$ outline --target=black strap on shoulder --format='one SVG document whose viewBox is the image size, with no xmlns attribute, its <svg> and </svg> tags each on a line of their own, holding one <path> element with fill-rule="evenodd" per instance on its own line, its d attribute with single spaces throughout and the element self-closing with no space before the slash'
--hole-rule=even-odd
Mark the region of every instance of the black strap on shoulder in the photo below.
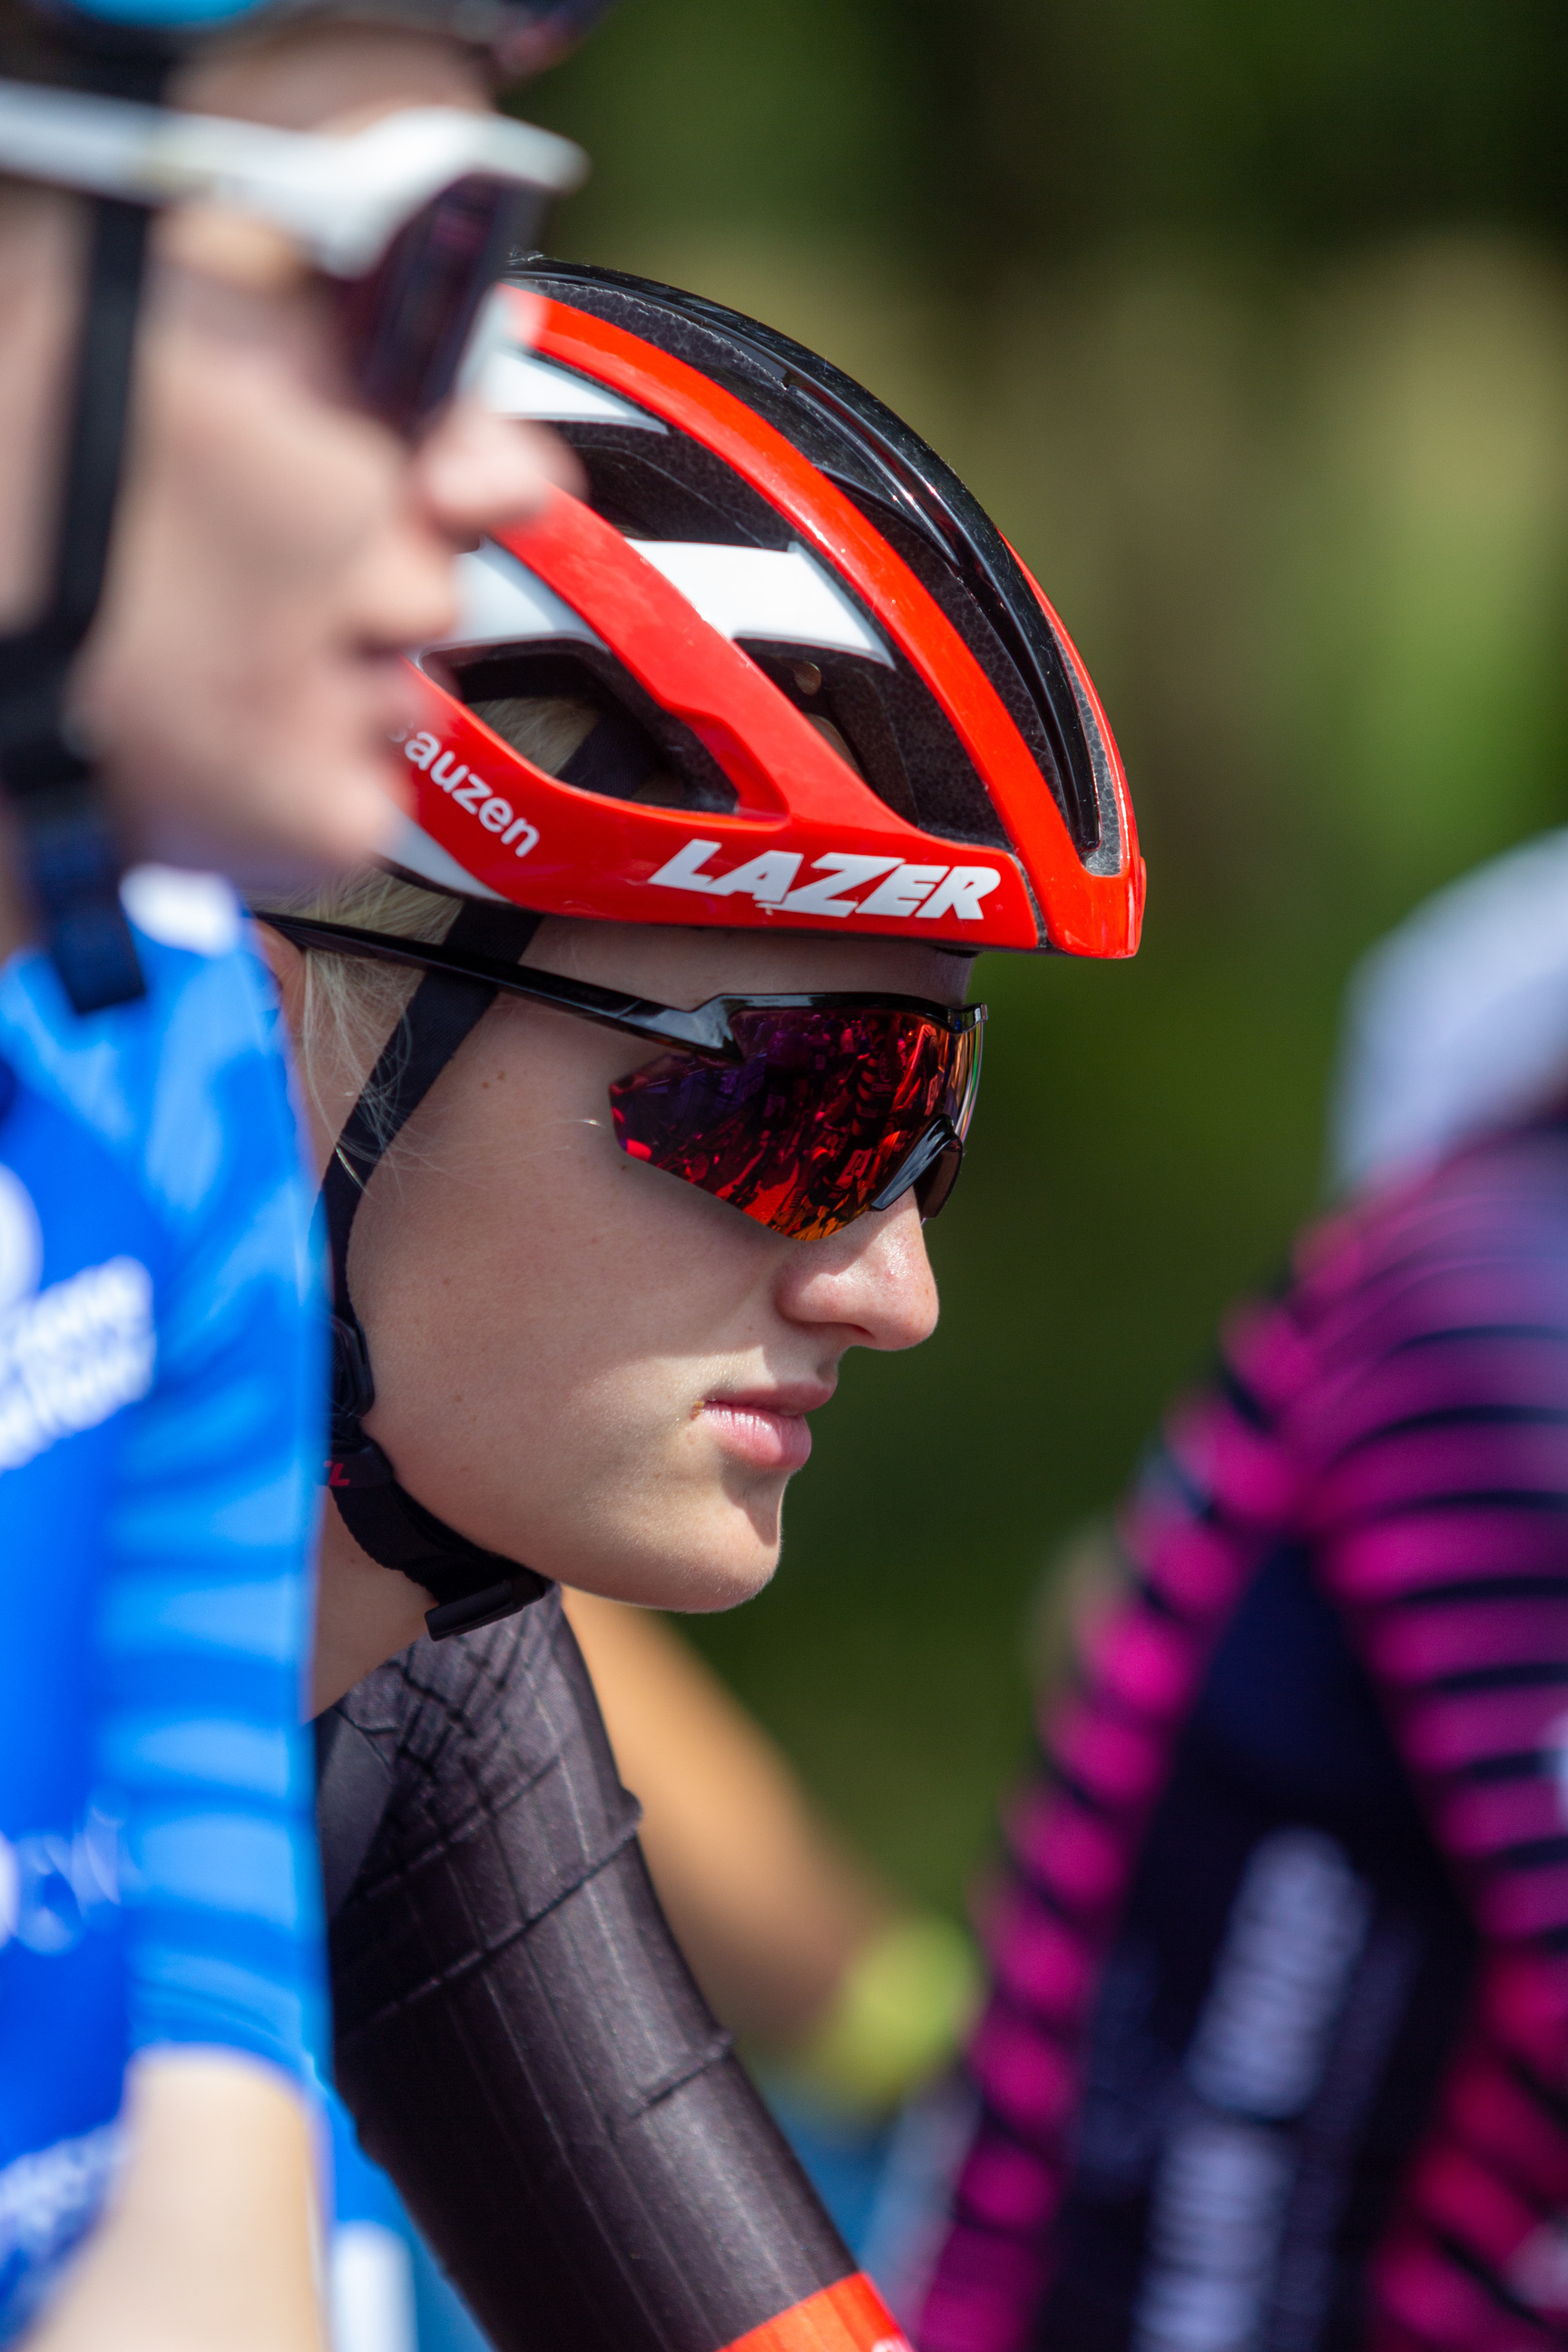
<svg viewBox="0 0 1568 2352">
<path fill-rule="evenodd" d="M 402 1572 L 434 1594 L 437 1605 L 426 1612 L 426 1627 L 436 1640 L 472 1631 L 512 1613 L 549 1591 L 549 1581 L 520 1564 L 470 1542 L 426 1508 L 399 1484 L 389 1458 L 362 1425 L 376 1396 L 366 1339 L 351 1300 L 348 1259 L 353 1220 L 366 1185 L 388 1147 L 498 994 L 494 986 L 451 973 L 426 971 L 342 1129 L 322 1184 L 332 1280 L 333 1408 L 328 1484 L 341 1517 L 361 1549 L 381 1564 Z M 520 959 L 542 918 L 496 902 L 465 901 L 447 935 L 447 943 L 509 961 Z"/>
</svg>

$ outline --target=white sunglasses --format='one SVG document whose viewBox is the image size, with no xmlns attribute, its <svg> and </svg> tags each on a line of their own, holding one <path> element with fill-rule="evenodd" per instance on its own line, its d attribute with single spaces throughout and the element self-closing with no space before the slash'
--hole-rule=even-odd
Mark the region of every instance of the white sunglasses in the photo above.
<svg viewBox="0 0 1568 2352">
<path fill-rule="evenodd" d="M 302 133 L 72 91 L 0 81 L 0 169 L 13 175 L 152 207 L 205 202 L 263 222 L 287 235 L 319 271 L 339 283 L 345 344 L 355 387 L 368 405 L 404 433 L 414 435 L 456 387 L 477 314 L 516 244 L 532 245 L 546 203 L 581 184 L 588 160 L 571 141 L 498 115 L 445 108 L 406 109 L 349 135 Z"/>
</svg>

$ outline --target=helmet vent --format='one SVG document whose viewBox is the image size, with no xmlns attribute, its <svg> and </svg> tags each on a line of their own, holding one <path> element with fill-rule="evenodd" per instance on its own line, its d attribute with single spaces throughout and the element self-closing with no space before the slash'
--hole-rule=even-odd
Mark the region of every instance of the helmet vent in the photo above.
<svg viewBox="0 0 1568 2352">
<path fill-rule="evenodd" d="M 689 436 L 672 431 L 660 440 L 631 429 L 591 425 L 562 428 L 588 476 L 590 501 L 600 515 L 627 535 L 640 539 L 786 549 L 794 536 L 783 516 L 723 461 Z"/>
<path fill-rule="evenodd" d="M 591 666 L 593 656 L 584 649 L 585 658 L 563 654 L 500 656 L 451 668 L 455 692 L 478 718 L 523 758 L 570 785 L 610 799 L 707 813 L 729 813 L 736 804 L 735 790 L 696 736 L 647 698 L 646 710 L 628 707 L 635 683 L 617 675 L 613 686 Z"/>
<path fill-rule="evenodd" d="M 522 281 L 633 333 L 694 367 L 773 425 L 854 504 L 910 566 L 979 660 L 1035 759 L 1084 865 L 1096 871 L 1117 871 L 1121 855 L 1112 762 L 1097 719 L 1025 572 L 996 528 L 950 467 L 880 402 L 831 364 L 789 339 L 707 299 L 610 272 L 541 258 Z M 923 823 L 959 838 L 998 840 L 1000 831 L 977 775 L 966 786 L 934 720 L 924 754 L 942 750 L 942 764 L 933 792 L 948 811 L 941 822 L 923 805 L 934 793 L 913 761 L 914 745 L 900 728 L 901 749 Z M 674 429 L 644 460 L 660 465 L 689 438 Z M 890 805 L 899 805 L 867 762 L 867 774 Z M 686 526 L 668 536 L 695 537 Z"/>
<path fill-rule="evenodd" d="M 873 792 L 901 819 L 940 837 L 1011 850 L 1011 842 L 951 723 L 898 652 L 889 663 L 830 648 L 813 648 L 810 664 L 804 664 L 798 644 L 746 639 L 742 645 L 775 687 L 811 719 L 827 721 L 846 746 L 851 761 Z M 816 685 L 802 679 L 803 669 L 816 674 Z"/>
</svg>

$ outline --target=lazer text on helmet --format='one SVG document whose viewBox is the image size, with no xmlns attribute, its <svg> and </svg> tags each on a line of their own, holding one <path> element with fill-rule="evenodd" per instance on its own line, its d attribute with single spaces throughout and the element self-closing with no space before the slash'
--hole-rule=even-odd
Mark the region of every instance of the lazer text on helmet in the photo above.
<svg viewBox="0 0 1568 2352">
<path fill-rule="evenodd" d="M 832 852 L 812 860 L 813 879 L 797 882 L 804 856 L 797 852 L 768 851 L 722 874 L 705 870 L 721 845 L 715 840 L 694 838 L 648 878 L 653 885 L 720 896 L 745 895 L 757 904 L 818 917 L 934 919 L 946 916 L 964 921 L 984 921 L 983 899 L 999 886 L 1001 875 L 995 867 L 910 863 L 893 856 Z M 847 894 L 873 884 L 865 897 L 855 898 Z"/>
</svg>

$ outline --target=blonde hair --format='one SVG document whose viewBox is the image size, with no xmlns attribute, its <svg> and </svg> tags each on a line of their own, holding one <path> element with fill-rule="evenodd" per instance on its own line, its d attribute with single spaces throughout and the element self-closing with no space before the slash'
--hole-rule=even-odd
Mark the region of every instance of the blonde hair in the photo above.
<svg viewBox="0 0 1568 2352">
<path fill-rule="evenodd" d="M 299 1054 L 307 1089 L 320 1111 L 327 1108 L 319 1090 L 319 1073 L 328 1067 L 369 1072 L 402 1020 L 422 975 L 419 970 L 310 947 L 305 949 Z M 424 943 L 443 940 L 464 901 L 448 892 L 374 867 L 304 892 L 257 903 L 261 910 L 332 921 Z M 597 723 L 602 711 L 587 698 L 565 697 L 506 697 L 473 703 L 474 713 L 532 763 L 553 775 L 559 772 Z M 638 797 L 658 798 L 678 781 L 658 772 L 648 779 Z M 378 1106 L 373 1097 L 365 1103 L 369 1118 L 377 1122 Z"/>
<path fill-rule="evenodd" d="M 563 697 L 506 697 L 477 701 L 471 706 L 476 716 L 523 756 L 552 775 L 559 773 L 598 721 L 601 712 L 586 699 Z"/>
<path fill-rule="evenodd" d="M 323 1071 L 345 1069 L 368 1074 L 399 1025 L 423 974 L 419 969 L 308 947 L 302 949 L 302 978 L 297 1049 L 307 1093 L 324 1118 L 331 1108 L 321 1089 Z M 416 941 L 437 942 L 444 939 L 463 903 L 458 897 L 413 883 L 377 866 L 327 886 L 270 901 L 267 910 L 346 924 Z M 365 1102 L 373 1124 L 382 1124 L 374 1097 Z"/>
<path fill-rule="evenodd" d="M 320 1112 L 328 1110 L 320 1092 L 320 1075 L 327 1067 L 369 1073 L 398 1027 L 422 976 L 420 969 L 305 947 L 298 1051 L 307 1089 Z M 458 897 L 375 866 L 308 890 L 258 902 L 259 910 L 338 922 L 413 941 L 435 943 L 444 940 L 463 902 Z M 512 698 L 477 706 L 477 714 L 538 765 L 556 773 L 596 722 L 598 712 L 587 702 L 552 698 Z M 377 1106 L 373 1098 L 364 1107 L 374 1123 Z"/>
</svg>

